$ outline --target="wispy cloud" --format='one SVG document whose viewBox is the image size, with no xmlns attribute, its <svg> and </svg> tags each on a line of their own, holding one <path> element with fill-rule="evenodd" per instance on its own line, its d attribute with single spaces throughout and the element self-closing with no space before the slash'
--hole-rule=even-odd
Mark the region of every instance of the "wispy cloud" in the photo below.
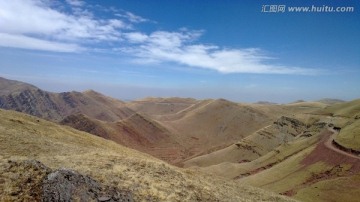
<svg viewBox="0 0 360 202">
<path fill-rule="evenodd" d="M 80 7 L 85 5 L 85 2 L 80 0 L 66 0 L 66 2 L 72 6 Z"/>
<path fill-rule="evenodd" d="M 70 13 L 62 12 L 51 7 L 49 2 L 44 0 L 14 0 L 8 1 L 4 0 L 0 0 L 0 33 L 7 35 L 10 40 L 21 39 L 25 47 L 21 47 L 21 43 L 14 41 L 4 43 L 4 40 L 1 40 L 0 46 L 11 46 L 16 43 L 15 48 L 30 48 L 35 49 L 44 50 L 42 45 L 38 47 L 31 43 L 35 41 L 41 44 L 49 43 L 53 45 L 60 45 L 58 51 L 66 50 L 67 51 L 76 51 L 80 50 L 77 46 L 89 42 L 114 41 L 120 39 L 121 29 L 127 29 L 128 25 L 124 22 L 118 19 L 96 19 L 90 15 L 86 14 L 86 10 L 81 11 L 79 7 L 84 5 L 83 1 L 68 0 L 67 2 L 70 6 L 77 7 L 76 12 Z M 74 49 L 68 48 L 64 48 L 65 44 Z M 56 48 L 51 48 L 48 50 L 53 50 Z M 75 41 L 78 45 L 74 46 Z M 10 34 L 14 37 L 9 37 Z"/>
<path fill-rule="evenodd" d="M 127 11 L 121 11 L 123 12 L 119 12 L 115 14 L 116 16 L 120 17 L 125 18 L 131 22 L 134 23 L 136 23 L 149 22 L 150 20 L 134 14 L 134 13 Z"/>
<path fill-rule="evenodd" d="M 315 74 L 318 72 L 313 69 L 308 69 L 304 68 L 280 65 L 269 64 L 270 57 L 264 55 L 260 49 L 253 48 L 249 49 L 238 49 L 224 48 L 214 45 L 207 45 L 199 43 L 195 43 L 198 38 L 202 35 L 203 31 L 190 31 L 183 29 L 178 32 L 170 32 L 162 31 L 154 32 L 148 35 L 137 32 L 125 34 L 125 36 L 133 46 L 120 49 L 125 52 L 132 54 L 138 57 L 137 61 L 142 58 L 146 61 L 155 62 L 173 62 L 193 67 L 215 70 L 222 73 L 258 73 L 281 74 Z"/>
<path fill-rule="evenodd" d="M 27 49 L 48 51 L 61 52 L 77 52 L 82 51 L 83 48 L 77 45 L 78 44 L 66 43 L 62 43 L 44 40 L 39 39 L 25 36 L 23 35 L 12 35 L 4 33 L 0 33 L 0 45 L 5 47 L 18 48 Z"/>
</svg>

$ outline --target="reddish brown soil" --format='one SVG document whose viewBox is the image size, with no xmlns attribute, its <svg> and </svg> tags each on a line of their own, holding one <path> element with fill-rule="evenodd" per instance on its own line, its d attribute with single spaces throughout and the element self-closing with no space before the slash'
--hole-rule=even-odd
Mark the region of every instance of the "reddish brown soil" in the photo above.
<svg viewBox="0 0 360 202">
<path fill-rule="evenodd" d="M 321 132 L 321 138 L 315 149 L 300 162 L 304 165 L 304 169 L 309 166 L 318 162 L 323 162 L 333 167 L 323 172 L 318 173 L 314 173 L 304 182 L 300 185 L 291 189 L 279 194 L 290 196 L 294 196 L 298 190 L 304 187 L 307 187 L 312 184 L 325 180 L 333 179 L 338 177 L 349 176 L 354 174 L 360 172 L 360 159 L 359 157 L 341 150 L 332 144 L 334 138 L 337 134 L 337 131 L 327 130 L 327 129 Z M 351 169 L 346 169 L 343 165 L 345 164 L 352 165 Z"/>
<path fill-rule="evenodd" d="M 322 136 L 320 142 L 316 147 L 310 154 L 306 156 L 301 163 L 305 166 L 308 166 L 318 162 L 323 162 L 329 165 L 336 166 L 343 164 L 347 164 L 352 165 L 351 169 L 349 171 L 353 172 L 354 173 L 360 172 L 360 158 L 351 154 L 349 154 L 345 152 L 338 149 L 331 144 L 334 135 L 336 135 L 333 131 L 327 130 L 325 130 L 321 132 Z"/>
</svg>

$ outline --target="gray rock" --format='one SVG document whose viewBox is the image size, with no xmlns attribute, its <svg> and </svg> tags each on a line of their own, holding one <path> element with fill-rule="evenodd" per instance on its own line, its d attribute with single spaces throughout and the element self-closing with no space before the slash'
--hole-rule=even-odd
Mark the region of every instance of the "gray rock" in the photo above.
<svg viewBox="0 0 360 202">
<path fill-rule="evenodd" d="M 93 179 L 89 177 L 68 169 L 59 169 L 47 175 L 46 179 L 44 179 L 43 186 L 43 195 L 42 202 L 52 202 L 57 201 L 61 202 L 74 201 L 104 201 L 108 202 L 119 201 L 127 201 L 132 202 L 133 200 L 132 195 L 125 191 L 120 191 L 114 188 L 105 187 Z"/>
</svg>

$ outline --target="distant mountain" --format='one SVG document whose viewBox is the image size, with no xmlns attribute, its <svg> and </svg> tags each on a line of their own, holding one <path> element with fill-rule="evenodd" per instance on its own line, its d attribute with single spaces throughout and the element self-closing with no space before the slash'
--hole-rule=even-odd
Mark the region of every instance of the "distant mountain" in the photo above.
<svg viewBox="0 0 360 202">
<path fill-rule="evenodd" d="M 82 93 L 73 91 L 72 92 L 56 93 L 48 92 L 26 83 L 0 78 L 0 108 L 6 109 L 10 109 L 26 113 L 53 121 L 60 121 L 71 114 L 80 113 L 84 114 L 92 118 L 105 121 L 114 121 L 125 118 L 135 113 L 127 107 L 126 107 L 124 102 L 108 97 L 94 91 L 86 91 Z"/>
<path fill-rule="evenodd" d="M 190 98 L 179 98 L 175 97 L 171 98 L 159 98 L 149 97 L 140 100 L 136 100 L 128 103 L 127 106 L 135 111 L 146 114 L 152 116 L 160 115 L 173 114 L 185 109 L 198 102 L 197 100 Z"/>
<path fill-rule="evenodd" d="M 288 103 L 291 104 L 292 104 L 306 102 L 306 101 L 301 99 L 299 100 L 298 100 Z"/>
<path fill-rule="evenodd" d="M 346 102 L 344 100 L 336 99 L 329 98 L 325 98 L 323 99 L 318 100 L 315 102 L 318 102 L 330 105 L 335 104 L 342 103 Z"/>
<path fill-rule="evenodd" d="M 266 101 L 259 101 L 254 104 L 270 105 L 274 105 L 277 104 L 277 103 Z"/>
<path fill-rule="evenodd" d="M 27 90 L 37 90 L 37 87 L 34 86 L 29 84 L 18 81 L 5 79 L 5 78 L 0 77 L 0 96 L 2 96 L 12 94 L 20 93 Z"/>
</svg>

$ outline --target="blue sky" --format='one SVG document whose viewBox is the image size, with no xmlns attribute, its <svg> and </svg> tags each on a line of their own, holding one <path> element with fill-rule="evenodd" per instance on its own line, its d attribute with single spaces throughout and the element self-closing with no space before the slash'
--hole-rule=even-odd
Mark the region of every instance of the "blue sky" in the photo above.
<svg viewBox="0 0 360 202">
<path fill-rule="evenodd" d="M 159 0 L 155 1 L 135 0 L 80 1 L 72 0 L 61 1 L 41 0 L 0 0 L 0 76 L 32 83 L 45 90 L 57 92 L 65 91 L 93 89 L 116 98 L 128 100 L 151 96 L 171 97 L 222 98 L 240 102 L 254 102 L 262 100 L 284 103 L 300 99 L 315 100 L 327 97 L 349 100 L 360 97 L 360 16 L 359 12 L 360 0 L 294 0 L 290 1 L 272 0 L 243 1 L 227 0 L 192 1 L 188 0 Z M 284 5 L 286 9 L 293 6 L 304 7 L 354 7 L 353 12 L 275 12 L 262 12 L 262 7 L 271 5 Z"/>
</svg>

